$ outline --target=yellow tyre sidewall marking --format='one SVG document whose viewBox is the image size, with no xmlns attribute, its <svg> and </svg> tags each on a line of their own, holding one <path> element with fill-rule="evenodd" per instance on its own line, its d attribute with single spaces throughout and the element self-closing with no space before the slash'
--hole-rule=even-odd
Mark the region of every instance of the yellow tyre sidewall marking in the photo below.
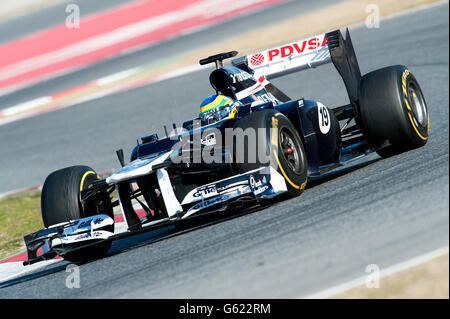
<svg viewBox="0 0 450 319">
<path fill-rule="evenodd" d="M 80 191 L 82 191 L 83 190 L 84 182 L 87 176 L 92 174 L 97 175 L 94 171 L 89 171 L 85 172 L 81 180 L 80 187 Z M 99 179 L 98 175 L 97 178 L 98 179 Z"/>
<path fill-rule="evenodd" d="M 407 69 L 403 72 L 402 77 L 402 88 L 403 92 L 407 98 L 406 80 L 408 76 L 410 73 L 408 69 Z"/>
<path fill-rule="evenodd" d="M 408 102 L 407 98 L 404 99 L 408 110 L 411 111 L 412 111 L 412 110 Z"/>
<path fill-rule="evenodd" d="M 412 118 L 410 112 L 408 112 L 408 116 L 411 123 L 413 127 L 413 128 L 418 136 L 423 140 L 427 140 L 428 138 L 429 137 L 425 137 L 421 135 L 416 127 Z M 427 114 L 427 123 L 429 123 L 429 118 Z M 427 130 L 428 132 L 428 129 Z"/>
<path fill-rule="evenodd" d="M 279 168 L 280 168 L 281 172 L 285 179 L 291 186 L 297 189 L 303 190 L 306 187 L 307 181 L 306 179 L 300 186 L 298 185 L 297 185 L 291 181 L 283 169 L 280 162 L 279 161 L 278 157 L 275 150 L 273 150 L 273 153 L 276 160 Z"/>
<path fill-rule="evenodd" d="M 274 117 L 272 117 L 272 121 L 271 136 L 271 143 L 274 148 L 278 149 L 278 119 L 277 119 Z"/>
<path fill-rule="evenodd" d="M 402 88 L 403 92 L 405 95 L 405 99 L 404 99 L 407 109 L 408 116 L 414 130 L 419 137 L 423 140 L 427 140 L 429 138 L 421 135 L 412 118 L 411 114 L 412 110 L 409 104 L 407 97 L 406 81 L 408 76 L 410 73 L 408 69 L 407 69 L 403 72 L 402 77 Z M 429 128 L 429 119 L 428 110 L 427 112 L 427 134 L 428 136 Z"/>
<path fill-rule="evenodd" d="M 274 148 L 273 150 L 273 154 L 277 162 L 277 164 L 283 176 L 288 183 L 293 187 L 297 189 L 303 190 L 306 187 L 307 181 L 306 179 L 300 186 L 293 183 L 287 175 L 282 167 L 282 166 L 277 155 L 278 145 L 278 120 L 275 116 L 285 116 L 281 113 L 276 113 L 272 118 L 272 130 L 271 143 Z"/>
</svg>

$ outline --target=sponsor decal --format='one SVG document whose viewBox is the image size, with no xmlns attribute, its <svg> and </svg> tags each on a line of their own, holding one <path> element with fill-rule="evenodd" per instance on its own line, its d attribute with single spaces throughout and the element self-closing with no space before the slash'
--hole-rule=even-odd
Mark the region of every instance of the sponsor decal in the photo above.
<svg viewBox="0 0 450 319">
<path fill-rule="evenodd" d="M 204 200 L 201 202 L 193 206 L 191 210 L 198 210 L 209 207 L 224 201 L 230 198 L 232 196 L 228 194 L 224 194 L 224 195 L 219 196 L 209 199 Z"/>
<path fill-rule="evenodd" d="M 77 236 L 72 240 L 75 241 L 83 239 L 92 238 L 100 237 L 102 234 L 103 233 L 99 232 L 95 231 L 97 232 L 90 232 Z"/>
<path fill-rule="evenodd" d="M 331 125 L 331 121 L 329 113 L 327 107 L 322 104 L 323 103 L 317 102 L 318 110 L 318 117 L 319 127 L 322 134 L 326 134 L 329 132 Z"/>
<path fill-rule="evenodd" d="M 265 175 L 264 174 L 262 179 L 261 180 L 258 176 L 257 180 L 253 174 L 252 173 L 249 177 L 249 184 L 253 190 L 267 183 L 267 179 Z"/>
<path fill-rule="evenodd" d="M 264 186 L 256 190 L 254 190 L 254 194 L 257 195 L 261 194 L 262 193 L 268 189 L 269 189 L 269 186 L 267 185 Z"/>
<path fill-rule="evenodd" d="M 259 94 L 259 91 L 258 94 L 255 94 L 253 95 L 256 100 L 256 101 L 251 104 L 254 105 L 262 103 L 267 103 L 272 101 L 272 100 L 268 94 L 266 93 Z"/>
<path fill-rule="evenodd" d="M 287 58 L 291 56 L 291 55 L 295 55 L 305 53 L 310 51 L 315 50 L 324 46 L 327 44 L 325 35 L 321 41 L 316 37 L 304 40 L 300 42 L 293 43 L 279 48 L 272 49 L 268 51 L 269 62 L 271 62 L 277 57 L 281 59 Z"/>
<path fill-rule="evenodd" d="M 201 144 L 207 146 L 211 146 L 216 145 L 216 142 L 215 133 L 210 133 L 201 139 Z"/>
<path fill-rule="evenodd" d="M 267 185 L 267 179 L 265 175 L 264 174 L 261 179 L 261 176 L 261 175 L 255 177 L 253 174 L 249 176 L 249 184 L 254 194 L 257 195 L 262 193 L 268 189 L 270 187 Z"/>
<path fill-rule="evenodd" d="M 234 83 L 241 82 L 245 80 L 253 78 L 254 77 L 250 74 L 246 72 L 238 72 L 240 73 L 236 73 L 230 74 L 231 79 L 232 77 L 232 82 Z"/>
<path fill-rule="evenodd" d="M 210 185 L 212 186 L 209 186 L 197 189 L 197 190 L 193 195 L 193 197 L 197 198 L 198 197 L 209 195 L 215 193 L 217 193 L 217 190 L 215 185 Z"/>
<path fill-rule="evenodd" d="M 251 66 L 258 66 L 265 63 L 264 54 L 266 52 L 268 60 L 266 63 L 269 63 L 291 58 L 295 56 L 307 53 L 311 51 L 315 51 L 327 45 L 325 34 L 318 37 L 314 37 L 282 46 L 268 50 L 262 53 L 257 53 L 253 54 L 250 58 L 250 62 Z"/>
<path fill-rule="evenodd" d="M 263 63 L 264 61 L 264 55 L 260 53 L 256 53 L 250 59 L 250 63 L 252 64 L 250 65 L 257 66 Z"/>
</svg>

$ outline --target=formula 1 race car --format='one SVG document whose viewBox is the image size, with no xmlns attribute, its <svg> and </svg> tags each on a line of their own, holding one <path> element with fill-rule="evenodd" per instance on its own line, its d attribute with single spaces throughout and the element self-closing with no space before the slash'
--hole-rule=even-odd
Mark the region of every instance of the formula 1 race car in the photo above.
<svg viewBox="0 0 450 319">
<path fill-rule="evenodd" d="M 210 82 L 216 94 L 202 103 L 199 117 L 185 122 L 179 127 L 173 124 L 173 131 L 160 139 L 156 133 L 143 137 L 131 153 L 130 162 L 125 164 L 123 150 L 116 151 L 122 168 L 103 180 L 88 166 L 73 166 L 53 172 L 46 178 L 42 191 L 41 203 L 43 223 L 46 228 L 24 237 L 29 257 L 23 264 L 30 264 L 60 255 L 66 260 L 79 261 L 102 257 L 110 247 L 112 240 L 140 232 L 177 224 L 181 221 L 212 213 L 237 211 L 300 195 L 305 188 L 308 178 L 317 176 L 374 152 L 384 158 L 425 145 L 428 138 L 429 124 L 427 107 L 418 82 L 405 66 L 398 65 L 381 68 L 362 76 L 348 30 L 345 37 L 337 30 L 235 59 L 230 66 L 224 66 L 223 61 L 237 55 L 236 51 L 222 53 L 200 60 L 200 64 L 215 63 L 216 67 L 210 74 Z M 330 108 L 317 101 L 305 99 L 291 99 L 268 80 L 290 73 L 316 67 L 330 62 L 334 64 L 345 85 L 349 99 L 349 104 Z M 128 230 L 115 234 L 113 209 L 119 205 Z M 136 211 L 139 206 L 145 213 L 145 218 L 139 217 Z"/>
</svg>

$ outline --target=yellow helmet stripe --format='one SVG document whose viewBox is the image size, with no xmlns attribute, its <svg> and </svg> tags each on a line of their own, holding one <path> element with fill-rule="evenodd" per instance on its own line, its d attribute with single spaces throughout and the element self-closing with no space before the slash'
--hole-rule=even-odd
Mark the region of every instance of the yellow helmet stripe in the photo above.
<svg viewBox="0 0 450 319">
<path fill-rule="evenodd" d="M 228 105 L 232 103 L 232 101 L 224 96 L 222 95 L 218 95 L 214 101 L 206 105 L 200 109 L 200 114 L 210 110 L 216 107 L 222 106 L 224 105 Z"/>
</svg>

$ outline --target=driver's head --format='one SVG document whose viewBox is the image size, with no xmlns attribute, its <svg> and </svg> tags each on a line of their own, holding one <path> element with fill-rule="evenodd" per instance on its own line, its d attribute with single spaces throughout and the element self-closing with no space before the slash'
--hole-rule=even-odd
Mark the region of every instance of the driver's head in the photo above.
<svg viewBox="0 0 450 319">
<path fill-rule="evenodd" d="M 235 116 L 237 112 L 237 108 L 240 102 L 234 101 L 230 98 L 223 95 L 213 95 L 205 99 L 204 99 L 200 106 L 200 111 L 199 115 L 202 122 L 208 124 L 219 121 L 225 118 L 231 118 Z"/>
</svg>

